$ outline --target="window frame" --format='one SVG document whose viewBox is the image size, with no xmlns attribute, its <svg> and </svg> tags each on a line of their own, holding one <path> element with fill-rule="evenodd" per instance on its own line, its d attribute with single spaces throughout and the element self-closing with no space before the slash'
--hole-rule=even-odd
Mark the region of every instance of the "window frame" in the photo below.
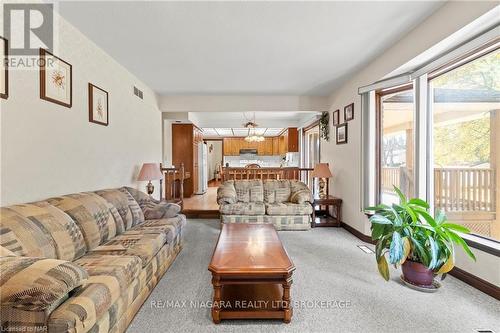
<svg viewBox="0 0 500 333">
<path fill-rule="evenodd" d="M 374 104 L 375 118 L 369 125 L 375 127 L 375 146 L 367 149 L 374 149 L 374 160 L 365 162 L 361 170 L 371 163 L 375 163 L 375 173 L 370 192 L 375 191 L 371 195 L 375 203 L 379 205 L 381 198 L 381 168 L 382 112 L 382 97 L 385 95 L 413 89 L 414 93 L 414 118 L 415 130 L 413 135 L 414 143 L 414 191 L 415 196 L 430 202 L 432 215 L 434 210 L 434 183 L 432 166 L 430 162 L 434 160 L 433 153 L 433 124 L 431 110 L 432 97 L 431 80 L 437 77 L 475 60 L 489 53 L 500 50 L 500 37 L 496 37 L 479 46 L 466 52 L 450 61 L 435 68 L 424 72 L 419 72 L 418 77 L 413 74 L 402 76 L 412 78 L 405 83 L 395 81 L 398 85 L 381 88 L 375 84 L 376 89 L 371 90 L 360 88 L 359 93 L 364 94 L 370 91 L 375 94 L 370 96 Z M 468 245 L 474 248 L 496 256 L 500 258 L 500 241 L 474 234 L 462 235 Z M 366 190 L 368 186 L 361 189 Z"/>
<path fill-rule="evenodd" d="M 374 196 L 376 205 L 381 203 L 381 194 L 382 186 L 381 182 L 382 174 L 382 168 L 381 164 L 382 160 L 381 153 L 382 155 L 382 142 L 383 138 L 382 123 L 382 114 L 383 110 L 382 105 L 382 98 L 385 96 L 396 93 L 414 90 L 413 82 L 375 91 L 375 141 L 376 139 L 375 148 L 375 194 Z M 416 131 L 413 132 L 413 141 L 415 144 L 416 135 Z M 415 149 L 413 149 L 413 159 L 415 162 Z M 416 109 L 413 116 L 413 121 L 415 121 Z"/>
</svg>

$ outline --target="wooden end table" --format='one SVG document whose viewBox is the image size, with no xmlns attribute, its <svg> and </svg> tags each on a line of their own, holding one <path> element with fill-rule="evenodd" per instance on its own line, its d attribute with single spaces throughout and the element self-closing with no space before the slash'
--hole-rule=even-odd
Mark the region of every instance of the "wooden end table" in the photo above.
<svg viewBox="0 0 500 333">
<path fill-rule="evenodd" d="M 341 211 L 342 199 L 329 195 L 324 198 L 314 198 L 312 203 L 313 209 L 312 216 L 311 227 L 340 227 L 342 218 Z M 334 217 L 329 214 L 329 206 L 334 206 L 335 213 Z M 320 210 L 317 211 L 315 210 L 316 206 L 320 206 Z M 319 212 L 323 215 L 319 216 L 316 216 L 316 212 Z M 321 206 L 325 206 L 326 209 L 321 210 Z"/>
</svg>

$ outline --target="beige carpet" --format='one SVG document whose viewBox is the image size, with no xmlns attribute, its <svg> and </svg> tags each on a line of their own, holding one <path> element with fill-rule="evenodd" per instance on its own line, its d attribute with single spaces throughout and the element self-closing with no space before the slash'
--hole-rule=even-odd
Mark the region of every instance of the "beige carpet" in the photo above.
<svg viewBox="0 0 500 333">
<path fill-rule="evenodd" d="M 284 324 L 279 321 L 223 321 L 218 325 L 212 324 L 209 307 L 203 306 L 212 299 L 211 276 L 207 269 L 219 231 L 219 222 L 215 220 L 189 220 L 186 231 L 184 248 L 172 266 L 159 283 L 130 326 L 127 332 L 324 332 L 473 332 L 477 329 L 490 329 L 500 333 L 500 302 L 452 277 L 447 277 L 439 293 L 427 294 L 414 291 L 401 284 L 396 271 L 392 271 L 392 280 L 386 283 L 378 274 L 373 254 L 365 254 L 356 245 L 364 244 L 342 228 L 316 228 L 310 231 L 278 232 L 296 267 L 292 289 L 292 299 L 303 304 L 295 307 L 291 324 Z"/>
</svg>

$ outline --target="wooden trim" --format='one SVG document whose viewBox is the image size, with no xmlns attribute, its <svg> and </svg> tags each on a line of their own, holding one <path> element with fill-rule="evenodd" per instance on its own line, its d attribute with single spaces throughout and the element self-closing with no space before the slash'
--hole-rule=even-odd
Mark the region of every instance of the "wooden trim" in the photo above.
<svg viewBox="0 0 500 333">
<path fill-rule="evenodd" d="M 4 99 L 8 99 L 9 95 L 9 84 L 8 57 L 8 51 L 9 49 L 8 44 L 8 40 L 5 38 L 0 36 L 0 39 L 4 40 L 4 59 L 0 59 L 0 60 L 4 62 L 5 70 L 5 93 L 0 92 L 0 98 Z"/>
<path fill-rule="evenodd" d="M 376 92 L 377 95 L 383 96 L 404 91 L 413 89 L 413 83 L 411 82 L 400 86 L 398 86 L 391 88 L 384 89 L 377 91 Z"/>
<path fill-rule="evenodd" d="M 316 120 L 314 121 L 308 125 L 304 127 L 303 128 L 303 133 L 304 133 L 317 126 L 319 126 L 320 123 L 319 120 Z"/>
<path fill-rule="evenodd" d="M 39 51 L 40 60 L 43 59 L 43 60 L 40 66 L 39 76 L 40 82 L 40 99 L 46 100 L 56 104 L 70 108 L 72 107 L 72 65 L 42 48 L 40 48 Z M 64 63 L 69 66 L 70 72 L 70 77 L 69 81 L 70 87 L 70 102 L 66 103 L 46 96 L 45 76 L 46 74 L 45 68 L 46 66 L 46 55 L 49 55 Z"/>
<path fill-rule="evenodd" d="M 497 286 L 457 267 L 455 267 L 448 273 L 451 275 L 460 280 L 490 296 L 500 301 L 500 287 Z"/>
<path fill-rule="evenodd" d="M 466 53 L 454 60 L 434 70 L 428 74 L 428 79 L 429 81 L 437 77 L 447 73 L 461 66 L 471 62 L 489 53 L 497 51 L 500 47 L 496 47 L 490 50 L 487 49 L 491 47 L 500 42 L 500 37 L 498 37 L 485 44 L 476 49 Z"/>
<path fill-rule="evenodd" d="M 368 243 L 375 245 L 376 243 L 376 241 L 372 240 L 371 236 L 366 235 L 359 231 L 358 230 L 342 221 L 340 223 L 341 228 L 342 227 L 362 241 Z"/>
<path fill-rule="evenodd" d="M 109 124 L 109 97 L 108 92 L 101 88 L 89 82 L 88 85 L 88 98 L 89 104 L 88 108 L 89 114 L 89 122 L 90 122 L 106 126 L 110 125 Z M 100 90 L 106 94 L 106 122 L 102 122 L 94 119 L 93 114 L 93 92 L 94 88 Z"/>
<path fill-rule="evenodd" d="M 455 267 L 448 273 L 458 279 L 483 292 L 490 296 L 500 300 L 500 287 L 497 286 L 457 267 Z M 349 225 L 341 221 L 341 227 L 342 227 L 362 241 L 375 245 L 377 241 L 373 241 L 370 236 L 366 235 Z"/>
</svg>

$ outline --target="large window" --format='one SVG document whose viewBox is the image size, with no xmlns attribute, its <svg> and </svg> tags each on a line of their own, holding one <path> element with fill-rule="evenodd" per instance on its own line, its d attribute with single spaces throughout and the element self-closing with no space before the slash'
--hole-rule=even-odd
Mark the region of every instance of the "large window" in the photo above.
<svg viewBox="0 0 500 333">
<path fill-rule="evenodd" d="M 398 198 L 393 191 L 393 186 L 398 186 L 408 197 L 418 197 L 428 201 L 435 212 L 442 210 L 452 222 L 464 225 L 472 231 L 471 243 L 496 251 L 500 246 L 500 42 L 496 39 L 482 45 L 476 44 L 461 55 L 454 54 L 453 60 L 443 61 L 452 57 L 448 54 L 442 59 L 434 60 L 411 72 L 361 88 L 363 142 L 362 153 L 362 208 L 379 203 L 391 204 L 397 202 Z"/>
<path fill-rule="evenodd" d="M 379 99 L 378 114 L 380 127 L 379 130 L 379 175 L 378 193 L 379 201 L 386 204 L 390 204 L 398 202 L 398 197 L 395 192 L 393 186 L 400 188 L 402 192 L 409 196 L 414 196 L 414 134 L 414 102 L 412 86 L 383 91 L 379 93 Z"/>
<path fill-rule="evenodd" d="M 499 194 L 500 182 L 499 168 L 500 164 L 500 49 L 487 54 L 461 65 L 430 80 L 430 101 L 432 116 L 433 141 L 432 146 L 433 160 L 432 167 L 434 183 L 433 188 L 434 204 L 435 210 L 444 210 L 448 218 L 469 228 L 473 234 L 497 240 L 500 240 Z"/>
</svg>

